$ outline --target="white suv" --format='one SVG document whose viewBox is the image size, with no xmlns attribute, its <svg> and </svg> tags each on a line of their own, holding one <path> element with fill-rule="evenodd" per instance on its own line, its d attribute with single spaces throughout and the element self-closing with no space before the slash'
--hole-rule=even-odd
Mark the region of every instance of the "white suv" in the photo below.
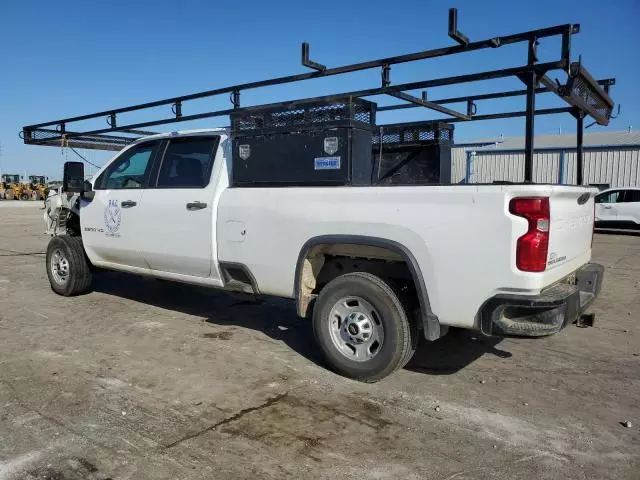
<svg viewBox="0 0 640 480">
<path fill-rule="evenodd" d="M 640 228 L 640 188 L 618 188 L 614 189 L 608 189 L 598 194 L 595 199 L 596 205 L 595 217 L 596 227 L 605 228 L 632 228 L 636 229 Z"/>
</svg>

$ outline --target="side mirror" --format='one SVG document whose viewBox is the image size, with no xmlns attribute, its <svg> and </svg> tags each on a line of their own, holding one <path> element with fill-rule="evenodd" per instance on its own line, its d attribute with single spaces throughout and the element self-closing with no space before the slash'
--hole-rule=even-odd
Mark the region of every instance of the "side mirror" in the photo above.
<svg viewBox="0 0 640 480">
<path fill-rule="evenodd" d="M 65 162 L 64 166 L 63 181 L 63 191 L 70 193 L 81 193 L 83 189 L 84 179 L 84 164 L 81 162 Z"/>
<path fill-rule="evenodd" d="M 83 187 L 82 191 L 80 195 L 81 199 L 88 201 L 92 201 L 95 195 L 95 191 L 93 191 L 91 183 L 87 180 L 86 179 L 83 183 Z"/>
</svg>

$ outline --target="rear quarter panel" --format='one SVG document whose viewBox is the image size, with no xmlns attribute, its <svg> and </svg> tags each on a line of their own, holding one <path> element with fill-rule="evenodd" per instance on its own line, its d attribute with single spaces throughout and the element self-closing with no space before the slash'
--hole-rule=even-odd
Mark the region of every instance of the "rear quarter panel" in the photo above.
<svg viewBox="0 0 640 480">
<path fill-rule="evenodd" d="M 334 235 L 368 236 L 392 240 L 405 246 L 415 257 L 425 281 L 432 310 L 442 324 L 471 328 L 475 326 L 478 309 L 491 296 L 502 292 L 538 293 L 549 281 L 544 275 L 519 272 L 515 267 L 515 242 L 527 229 L 526 221 L 508 214 L 508 202 L 514 196 L 551 195 L 555 187 L 538 185 L 508 186 L 463 185 L 459 186 L 401 187 L 231 188 L 222 193 L 218 214 L 217 233 L 219 261 L 242 263 L 251 270 L 262 293 L 293 298 L 296 266 L 303 245 L 315 236 Z"/>
<path fill-rule="evenodd" d="M 594 198 L 598 189 L 563 187 L 554 187 L 551 199 L 551 215 L 549 248 L 547 260 L 547 268 L 543 275 L 544 283 L 553 283 L 576 270 L 589 261 L 591 254 L 591 247 L 593 235 L 594 215 Z"/>
</svg>

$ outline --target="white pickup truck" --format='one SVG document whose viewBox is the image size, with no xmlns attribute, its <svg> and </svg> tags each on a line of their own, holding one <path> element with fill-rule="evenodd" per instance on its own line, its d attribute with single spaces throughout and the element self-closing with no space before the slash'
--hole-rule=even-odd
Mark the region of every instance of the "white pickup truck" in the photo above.
<svg viewBox="0 0 640 480">
<path fill-rule="evenodd" d="M 341 374 L 364 381 L 376 381 L 404 366 L 414 352 L 420 336 L 435 341 L 451 326 L 477 330 L 489 335 L 548 335 L 573 322 L 598 294 L 603 276 L 603 267 L 590 263 L 596 189 L 586 187 L 532 184 L 425 186 L 326 186 L 275 188 L 230 188 L 232 157 L 230 132 L 223 128 L 149 136 L 125 148 L 82 187 L 82 163 L 69 162 L 65 167 L 65 182 L 69 189 L 82 192 L 66 223 L 66 233 L 52 237 L 47 250 L 47 272 L 53 291 L 66 297 L 88 291 L 94 267 L 249 293 L 295 299 L 298 315 L 312 318 L 315 337 L 330 367 Z"/>
</svg>

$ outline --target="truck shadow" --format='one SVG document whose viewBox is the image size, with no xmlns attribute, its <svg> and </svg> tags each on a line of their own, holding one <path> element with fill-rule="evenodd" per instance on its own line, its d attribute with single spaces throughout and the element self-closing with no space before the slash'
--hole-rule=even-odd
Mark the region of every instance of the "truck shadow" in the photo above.
<svg viewBox="0 0 640 480">
<path fill-rule="evenodd" d="M 451 328 L 445 336 L 435 341 L 429 342 L 422 338 L 413 357 L 406 366 L 406 370 L 434 375 L 448 375 L 453 374 L 466 367 L 485 354 L 495 355 L 501 358 L 511 358 L 513 353 L 496 348 L 497 344 L 501 342 L 501 337 L 487 337 L 478 332 L 464 329 Z"/>
<path fill-rule="evenodd" d="M 321 354 L 315 343 L 310 321 L 298 318 L 293 301 L 284 299 L 269 298 L 256 302 L 250 299 L 209 288 L 144 278 L 138 276 L 113 272 L 102 272 L 94 276 L 93 287 L 95 291 L 147 304 L 154 307 L 165 309 L 201 318 L 203 322 L 223 327 L 240 327 L 258 331 L 277 341 L 281 341 L 298 354 L 310 361 L 324 367 Z M 494 348 L 501 339 L 483 337 L 476 332 L 452 329 L 446 336 L 434 342 L 428 342 L 422 339 L 414 356 L 405 368 L 412 371 L 435 375 L 444 375 L 456 373 L 486 353 L 508 358 L 512 354 Z M 220 340 L 231 340 L 233 331 L 203 333 L 204 338 Z"/>
</svg>

